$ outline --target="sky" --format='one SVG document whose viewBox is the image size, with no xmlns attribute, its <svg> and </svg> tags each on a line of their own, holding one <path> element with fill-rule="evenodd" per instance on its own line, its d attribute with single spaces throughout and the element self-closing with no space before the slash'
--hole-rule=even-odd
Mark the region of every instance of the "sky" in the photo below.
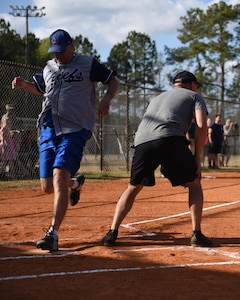
<svg viewBox="0 0 240 300">
<path fill-rule="evenodd" d="M 171 48 L 178 47 L 181 45 L 177 38 L 178 33 L 176 29 L 181 28 L 180 16 L 185 16 L 188 9 L 198 7 L 205 10 L 208 6 L 221 1 L 197 0 L 98 0 L 14 0 L 1 0 L 0 5 L 0 17 L 9 22 L 11 26 L 10 29 L 14 30 L 23 37 L 26 33 L 26 18 L 22 17 L 15 17 L 8 13 L 13 12 L 9 5 L 28 7 L 28 5 L 35 6 L 39 8 L 46 7 L 43 11 L 46 15 L 43 17 L 30 17 L 28 20 L 28 31 L 34 33 L 36 37 L 41 39 L 46 38 L 54 31 L 59 28 L 65 29 L 74 37 L 81 34 L 83 37 L 87 37 L 97 51 L 101 56 L 102 61 L 106 60 L 113 45 L 120 43 L 125 40 L 130 31 L 134 31 L 149 35 L 150 39 L 156 41 L 157 51 L 163 53 L 164 44 Z M 237 4 L 239 0 L 226 0 L 225 3 L 234 5 Z"/>
</svg>

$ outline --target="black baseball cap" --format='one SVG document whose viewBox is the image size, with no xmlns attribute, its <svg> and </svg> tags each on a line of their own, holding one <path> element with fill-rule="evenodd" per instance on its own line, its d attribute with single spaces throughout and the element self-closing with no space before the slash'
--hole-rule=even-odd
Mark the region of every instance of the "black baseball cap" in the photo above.
<svg viewBox="0 0 240 300">
<path fill-rule="evenodd" d="M 68 32 L 64 31 L 66 30 L 59 29 L 57 30 L 51 34 L 50 39 L 50 48 L 48 49 L 48 53 L 58 53 L 63 52 L 66 50 L 67 46 L 71 44 L 72 43 L 72 39 Z"/>
<path fill-rule="evenodd" d="M 201 85 L 198 81 L 194 74 L 188 71 L 184 70 L 185 71 L 182 71 L 178 73 L 177 74 L 173 79 L 173 84 L 178 83 L 190 83 L 195 82 L 198 86 L 202 86 Z"/>
</svg>

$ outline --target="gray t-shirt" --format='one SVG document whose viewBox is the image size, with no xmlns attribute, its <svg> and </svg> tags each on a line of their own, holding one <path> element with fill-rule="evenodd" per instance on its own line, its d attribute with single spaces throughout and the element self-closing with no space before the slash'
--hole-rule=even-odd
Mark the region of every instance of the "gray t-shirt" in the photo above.
<svg viewBox="0 0 240 300">
<path fill-rule="evenodd" d="M 163 93 L 152 99 L 145 113 L 136 133 L 134 144 L 136 146 L 143 143 L 165 137 L 176 136 L 185 136 L 188 131 L 195 116 L 195 110 L 203 110 L 207 112 L 207 107 L 202 97 L 195 92 L 184 88 L 175 88 L 171 90 Z"/>
</svg>

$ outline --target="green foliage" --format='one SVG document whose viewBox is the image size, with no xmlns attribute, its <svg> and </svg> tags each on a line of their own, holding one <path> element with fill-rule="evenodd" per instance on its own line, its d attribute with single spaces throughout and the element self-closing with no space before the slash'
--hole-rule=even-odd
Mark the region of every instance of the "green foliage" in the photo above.
<svg viewBox="0 0 240 300">
<path fill-rule="evenodd" d="M 124 42 L 114 45 L 112 49 L 108 58 L 108 64 L 112 69 L 117 70 L 118 76 L 123 82 L 129 82 L 130 80 L 132 70 L 131 63 L 129 58 L 130 54 L 130 52 L 128 48 L 128 43 L 129 42 L 125 41 Z"/>
<path fill-rule="evenodd" d="M 10 23 L 6 23 L 4 19 L 0 19 L 0 25 L 1 29 L 0 34 L 0 59 L 3 60 L 13 61 L 17 62 L 24 63 L 25 57 L 24 59 L 25 51 L 25 44 L 23 40 L 21 38 L 15 31 L 10 29 Z"/>
<path fill-rule="evenodd" d="M 10 22 L 6 23 L 4 19 L 0 19 L 0 24 L 1 28 L 0 35 L 0 59 L 20 63 L 25 63 L 26 59 L 26 35 L 22 38 L 15 31 L 10 29 Z M 49 37 L 42 40 L 38 40 L 33 33 L 28 33 L 28 64 L 38 66 L 44 66 L 47 60 L 51 59 L 53 56 L 53 54 L 48 54 L 47 52 L 50 45 Z M 100 61 L 101 58 L 96 49 L 94 48 L 92 43 L 85 37 L 85 38 L 81 35 L 74 38 L 75 50 L 75 54 L 89 55 L 93 56 Z"/>
<path fill-rule="evenodd" d="M 230 99 L 234 100 L 238 103 L 240 103 L 240 62 L 234 66 L 232 70 L 234 75 L 233 77 L 233 81 L 232 82 L 227 90 L 227 95 Z"/>
<path fill-rule="evenodd" d="M 36 51 L 36 65 L 38 66 L 42 66 L 42 67 L 47 63 L 45 62 L 53 57 L 53 54 L 51 54 L 47 53 L 48 50 L 50 46 L 50 43 L 49 38 L 42 39 Z"/>
<path fill-rule="evenodd" d="M 165 63 L 162 56 L 157 51 L 155 42 L 148 35 L 134 31 L 129 32 L 125 40 L 113 46 L 106 62 L 107 66 L 117 71 L 118 76 L 121 81 L 143 86 L 161 88 L 161 73 L 165 64 L 172 65 L 177 69 L 184 65 L 193 70 L 200 81 L 205 84 L 201 92 L 211 96 L 224 98 L 225 94 L 229 95 L 229 89 L 226 85 L 226 77 L 230 71 L 237 76 L 239 72 L 236 67 L 233 71 L 228 66 L 239 60 L 240 50 L 240 25 L 239 21 L 240 13 L 240 4 L 234 5 L 227 5 L 224 1 L 220 1 L 209 6 L 205 11 L 199 8 L 190 9 L 185 16 L 181 17 L 182 26 L 178 31 L 178 37 L 182 44 L 180 48 L 170 48 L 166 45 L 164 50 L 166 57 Z M 0 59 L 21 63 L 25 63 L 25 53 L 26 37 L 22 38 L 15 31 L 10 29 L 10 24 L 1 19 L 0 22 L 1 27 L 0 38 Z M 29 32 L 28 39 L 28 48 L 29 64 L 40 66 L 44 66 L 47 60 L 54 56 L 47 53 L 49 46 L 49 37 L 40 40 L 33 34 Z M 93 56 L 100 61 L 102 59 L 91 42 L 85 37 L 79 35 L 74 38 L 75 54 L 89 55 Z M 232 84 L 231 89 L 237 89 L 236 84 Z"/>
<path fill-rule="evenodd" d="M 108 58 L 108 65 L 113 69 L 117 70 L 118 76 L 122 81 L 131 83 L 137 85 L 142 85 L 146 86 L 155 84 L 155 80 L 156 70 L 158 67 L 158 53 L 157 53 L 155 41 L 151 41 L 150 37 L 148 35 L 136 32 L 137 31 L 131 31 L 128 35 L 125 41 L 119 43 L 113 47 Z"/>
<path fill-rule="evenodd" d="M 78 35 L 80 36 L 75 37 L 74 42 L 75 48 L 75 52 L 76 54 L 87 55 L 95 57 L 97 60 L 101 61 L 100 55 L 98 54 L 96 49 L 93 47 L 93 43 L 92 43 L 85 37 L 84 39 L 82 35 Z"/>
<path fill-rule="evenodd" d="M 33 33 L 29 33 L 28 36 L 28 64 L 33 65 L 37 65 L 37 51 L 40 44 L 39 38 L 38 40 Z M 25 44 L 26 42 L 26 35 L 24 38 Z"/>
<path fill-rule="evenodd" d="M 240 12 L 240 5 L 227 5 L 225 2 L 221 1 L 208 7 L 206 11 L 197 8 L 189 10 L 186 16 L 180 18 L 182 22 L 182 28 L 177 31 L 179 32 L 178 39 L 186 46 L 173 49 L 165 47 L 165 54 L 168 56 L 166 61 L 170 64 L 181 63 L 187 62 L 191 65 L 195 66 L 194 71 L 201 82 L 205 83 L 203 91 L 209 95 L 212 93 L 215 97 L 219 96 L 224 99 L 226 88 L 226 75 L 229 70 L 227 68 L 227 63 L 236 60 L 239 56 L 239 45 L 237 48 L 237 40 L 239 42 L 239 31 L 233 26 L 239 22 Z"/>
</svg>

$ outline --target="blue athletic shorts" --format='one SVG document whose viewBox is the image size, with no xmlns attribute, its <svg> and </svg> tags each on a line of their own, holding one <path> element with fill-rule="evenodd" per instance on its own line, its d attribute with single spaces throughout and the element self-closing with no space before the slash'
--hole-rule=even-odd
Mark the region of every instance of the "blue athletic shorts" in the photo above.
<svg viewBox="0 0 240 300">
<path fill-rule="evenodd" d="M 157 168 L 161 166 L 161 171 L 164 176 L 169 179 L 172 185 L 175 186 L 181 185 L 186 187 L 186 183 L 194 181 L 197 176 L 197 165 L 194 157 L 189 147 L 189 141 L 184 137 L 175 136 L 171 137 L 168 137 L 144 143 L 136 146 L 132 162 L 130 184 L 135 185 L 140 184 L 144 186 L 151 186 L 155 185 L 155 177 L 154 173 Z"/>
<path fill-rule="evenodd" d="M 53 176 L 53 169 L 62 167 L 67 169 L 73 177 L 79 169 L 83 153 L 83 150 L 87 140 L 90 138 L 91 134 L 88 130 L 84 129 L 78 132 L 66 134 L 59 136 L 54 136 L 50 139 L 40 143 L 39 147 L 40 167 L 40 178 L 47 178 Z"/>
</svg>

